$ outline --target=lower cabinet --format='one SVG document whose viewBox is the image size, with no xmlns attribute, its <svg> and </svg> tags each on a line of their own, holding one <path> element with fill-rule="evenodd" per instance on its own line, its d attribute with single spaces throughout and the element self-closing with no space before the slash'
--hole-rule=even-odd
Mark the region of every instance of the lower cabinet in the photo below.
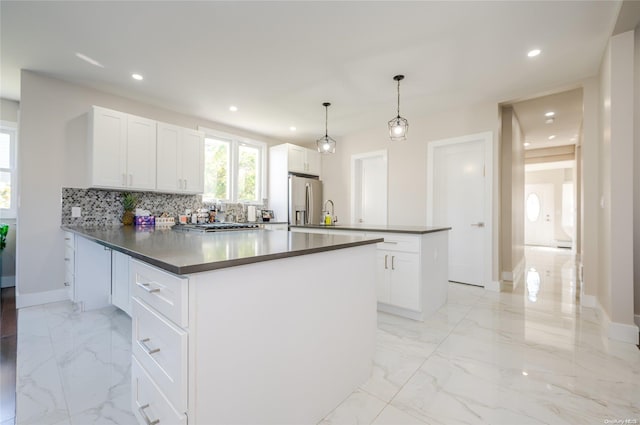
<svg viewBox="0 0 640 425">
<path fill-rule="evenodd" d="M 68 289 L 69 299 L 80 305 L 81 311 L 103 308 L 112 304 L 131 316 L 131 299 L 129 265 L 130 257 L 125 254 L 118 252 L 83 237 L 77 236 L 70 232 L 64 232 L 65 248 L 65 285 Z"/>
<path fill-rule="evenodd" d="M 378 243 L 375 282 L 377 292 L 378 310 L 417 320 L 422 320 L 446 303 L 448 286 L 448 231 L 442 231 L 426 233 L 404 233 L 339 230 L 328 228 L 311 228 L 291 227 L 292 232 L 314 233 L 349 236 L 353 235 L 384 238 L 384 242 Z"/>
<path fill-rule="evenodd" d="M 135 260 L 130 260 L 129 265 L 130 284 L 133 289 L 132 296 L 132 407 L 141 425 L 157 424 L 187 424 L 188 364 L 188 322 L 187 311 L 188 279 L 176 276 Z"/>
</svg>

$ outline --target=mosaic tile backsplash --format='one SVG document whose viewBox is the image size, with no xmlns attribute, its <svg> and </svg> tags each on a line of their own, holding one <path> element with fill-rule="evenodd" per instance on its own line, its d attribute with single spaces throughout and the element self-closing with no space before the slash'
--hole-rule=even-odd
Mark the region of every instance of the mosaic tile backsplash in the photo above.
<svg viewBox="0 0 640 425">
<path fill-rule="evenodd" d="M 121 224 L 121 219 L 123 212 L 121 191 L 93 189 L 62 188 L 62 225 L 70 225 L 101 226 Z M 200 195 L 188 195 L 147 192 L 134 192 L 139 197 L 138 208 L 149 210 L 154 217 L 166 212 L 169 216 L 176 217 L 180 214 L 184 214 L 185 209 L 190 209 L 194 211 L 201 208 L 208 208 L 212 205 L 203 203 Z M 245 222 L 247 217 L 246 204 L 225 203 L 218 204 L 228 217 L 228 221 Z M 82 216 L 76 218 L 72 217 L 72 207 L 82 207 Z M 253 204 L 259 209 L 263 208 L 263 204 Z"/>
</svg>

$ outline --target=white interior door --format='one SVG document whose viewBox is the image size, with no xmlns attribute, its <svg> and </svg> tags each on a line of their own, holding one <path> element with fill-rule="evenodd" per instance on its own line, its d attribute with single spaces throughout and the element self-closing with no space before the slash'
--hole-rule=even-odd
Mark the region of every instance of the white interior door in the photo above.
<svg viewBox="0 0 640 425">
<path fill-rule="evenodd" d="M 352 158 L 352 222 L 374 225 L 387 225 L 387 162 L 386 151 L 381 151 L 360 155 L 354 155 Z"/>
<path fill-rule="evenodd" d="M 530 245 L 555 246 L 554 239 L 554 185 L 545 183 L 543 184 L 525 184 L 525 244 Z"/>
<path fill-rule="evenodd" d="M 491 263 L 491 221 L 490 204 L 490 177 L 485 177 L 486 171 L 490 156 L 488 151 L 492 137 L 491 133 L 483 134 L 438 142 L 434 142 L 435 147 L 429 147 L 430 158 L 431 191 L 428 208 L 429 213 L 428 225 L 444 225 L 453 227 L 449 234 L 449 280 L 481 286 L 485 286 L 490 280 L 489 272 Z"/>
</svg>

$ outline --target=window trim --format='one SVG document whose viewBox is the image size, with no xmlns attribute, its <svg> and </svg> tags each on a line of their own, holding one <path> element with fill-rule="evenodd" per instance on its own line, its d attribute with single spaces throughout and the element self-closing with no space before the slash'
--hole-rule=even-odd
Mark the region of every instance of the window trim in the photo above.
<svg viewBox="0 0 640 425">
<path fill-rule="evenodd" d="M 267 143 L 246 137 L 241 136 L 234 134 L 199 126 L 198 130 L 205 133 L 205 139 L 209 138 L 229 142 L 230 144 L 230 164 L 229 181 L 230 187 L 229 189 L 230 199 L 219 201 L 248 204 L 262 204 L 263 200 L 267 197 Z M 237 182 L 238 176 L 238 172 L 239 148 L 241 145 L 253 147 L 258 149 L 260 157 L 258 165 L 260 182 L 259 186 L 257 190 L 259 198 L 255 200 L 241 201 L 237 200 L 238 192 Z"/>
<path fill-rule="evenodd" d="M 18 186 L 17 177 L 17 144 L 18 132 L 17 123 L 6 121 L 0 121 L 0 131 L 10 135 L 10 168 L 0 168 L 0 171 L 7 172 L 10 174 L 11 182 L 11 199 L 10 197 L 11 209 L 0 208 L 0 217 L 6 219 L 16 219 L 17 217 Z"/>
</svg>

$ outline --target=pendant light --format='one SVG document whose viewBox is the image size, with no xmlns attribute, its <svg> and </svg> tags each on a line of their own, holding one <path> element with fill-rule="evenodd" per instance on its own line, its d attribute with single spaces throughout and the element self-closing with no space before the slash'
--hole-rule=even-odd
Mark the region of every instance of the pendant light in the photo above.
<svg viewBox="0 0 640 425">
<path fill-rule="evenodd" d="M 394 141 L 399 141 L 406 140 L 407 131 L 409 126 L 408 121 L 400 116 L 400 81 L 405 77 L 402 75 L 397 75 L 392 78 L 397 82 L 397 91 L 398 101 L 397 112 L 397 116 L 388 122 L 390 140 Z"/>
<path fill-rule="evenodd" d="M 325 154 L 335 153 L 336 141 L 332 138 L 328 136 L 328 107 L 332 104 L 326 102 L 322 104 L 325 108 L 325 135 L 321 138 L 317 140 L 317 148 L 318 152 Z"/>
</svg>

